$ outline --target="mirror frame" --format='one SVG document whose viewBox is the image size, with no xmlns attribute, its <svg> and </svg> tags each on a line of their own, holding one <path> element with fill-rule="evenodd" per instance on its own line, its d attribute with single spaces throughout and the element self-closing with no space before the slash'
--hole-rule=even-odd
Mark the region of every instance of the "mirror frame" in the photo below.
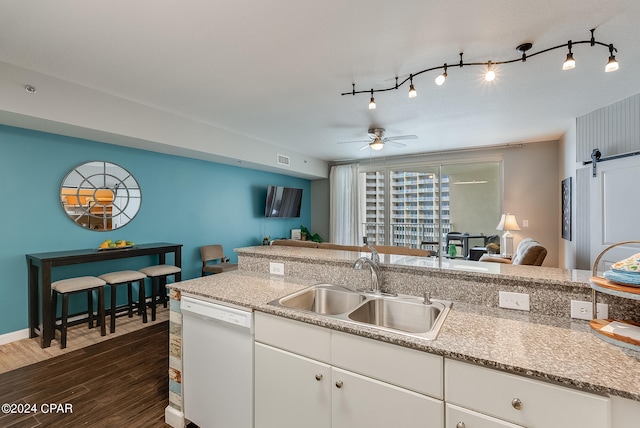
<svg viewBox="0 0 640 428">
<path fill-rule="evenodd" d="M 76 224 L 88 230 L 104 232 L 112 231 L 123 227 L 133 220 L 139 211 L 142 200 L 142 192 L 139 184 L 132 174 L 124 168 L 114 163 L 103 161 L 90 161 L 76 166 L 67 173 L 60 186 L 60 201 L 62 209 L 68 218 Z"/>
</svg>

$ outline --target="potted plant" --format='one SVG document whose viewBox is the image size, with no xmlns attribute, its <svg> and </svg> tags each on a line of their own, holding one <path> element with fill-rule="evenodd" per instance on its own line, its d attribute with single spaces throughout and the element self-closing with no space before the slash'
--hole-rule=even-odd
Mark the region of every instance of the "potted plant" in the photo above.
<svg viewBox="0 0 640 428">
<path fill-rule="evenodd" d="M 304 240 L 308 240 L 319 243 L 323 242 L 323 241 L 322 237 L 318 234 L 317 233 L 313 234 L 309 231 L 309 229 L 302 225 L 300 226 L 301 236 L 301 240 L 306 241 Z"/>
</svg>

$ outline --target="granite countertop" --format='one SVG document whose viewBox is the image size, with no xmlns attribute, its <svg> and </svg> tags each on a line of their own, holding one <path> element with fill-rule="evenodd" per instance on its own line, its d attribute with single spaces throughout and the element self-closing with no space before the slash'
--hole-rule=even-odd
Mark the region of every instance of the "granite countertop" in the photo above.
<svg viewBox="0 0 640 428">
<path fill-rule="evenodd" d="M 481 276 L 491 277 L 498 275 L 506 280 L 533 281 L 541 283 L 589 287 L 590 270 L 564 269 L 539 266 L 514 265 L 508 264 L 430 257 L 422 257 L 388 254 L 379 254 L 381 265 L 391 269 L 425 270 L 438 271 L 446 275 Z M 341 263 L 351 265 L 358 257 L 371 255 L 369 253 L 328 249 L 320 249 L 280 245 L 276 246 L 256 246 L 233 249 L 240 255 L 251 256 L 274 257 L 295 260 L 305 260 L 311 262 L 320 262 Z"/>
<path fill-rule="evenodd" d="M 614 346 L 597 338 L 591 331 L 587 322 L 501 309 L 483 307 L 455 302 L 436 340 L 430 341 L 345 322 L 309 313 L 272 306 L 268 302 L 314 284 L 310 281 L 295 279 L 280 279 L 264 274 L 235 271 L 176 283 L 168 286 L 182 292 L 358 335 L 510 372 L 602 394 L 609 394 L 640 401 L 640 376 L 630 376 L 629 373 L 640 373 L 640 353 Z"/>
</svg>

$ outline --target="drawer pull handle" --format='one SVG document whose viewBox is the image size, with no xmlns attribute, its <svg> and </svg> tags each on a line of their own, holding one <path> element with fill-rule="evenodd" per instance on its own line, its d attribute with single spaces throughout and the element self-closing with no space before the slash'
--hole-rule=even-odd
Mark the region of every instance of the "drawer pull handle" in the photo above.
<svg viewBox="0 0 640 428">
<path fill-rule="evenodd" d="M 464 422 L 461 421 L 456 424 L 456 428 L 466 428 L 466 426 Z"/>
<path fill-rule="evenodd" d="M 339 380 L 340 381 L 335 382 L 337 383 L 335 384 L 338 389 L 342 388 L 343 384 L 343 382 Z"/>
<path fill-rule="evenodd" d="M 511 403 L 512 407 L 517 410 L 521 410 L 522 408 L 522 403 L 520 399 L 518 398 L 514 398 Z"/>
<path fill-rule="evenodd" d="M 323 377 L 324 376 L 320 373 L 318 373 L 315 375 L 315 379 L 318 381 L 321 381 Z"/>
</svg>

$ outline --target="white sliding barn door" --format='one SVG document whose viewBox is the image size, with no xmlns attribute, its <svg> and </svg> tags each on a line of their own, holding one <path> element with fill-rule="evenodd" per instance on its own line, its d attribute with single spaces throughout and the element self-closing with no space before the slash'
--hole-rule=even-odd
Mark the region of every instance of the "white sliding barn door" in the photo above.
<svg viewBox="0 0 640 428">
<path fill-rule="evenodd" d="M 610 245 L 621 241 L 640 240 L 640 156 L 629 157 L 597 163 L 597 177 L 590 177 L 590 215 L 591 221 L 590 242 L 590 258 L 592 264 L 598 254 Z M 601 261 L 598 270 L 608 269 L 610 265 L 640 251 L 640 245 L 625 245 L 607 251 Z"/>
</svg>

